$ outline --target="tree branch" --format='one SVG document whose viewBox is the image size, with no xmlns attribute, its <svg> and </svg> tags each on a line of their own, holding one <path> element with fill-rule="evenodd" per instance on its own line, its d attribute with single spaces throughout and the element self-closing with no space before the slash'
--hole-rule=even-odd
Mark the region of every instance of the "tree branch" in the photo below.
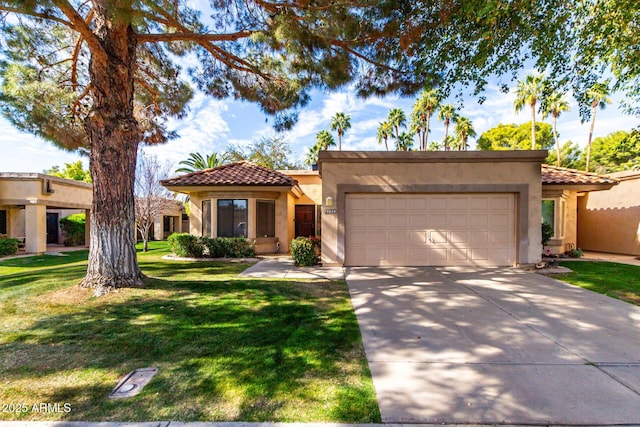
<svg viewBox="0 0 640 427">
<path fill-rule="evenodd" d="M 3 11 L 11 13 L 15 13 L 53 21 L 64 25 L 75 30 L 75 26 L 70 22 L 55 16 L 45 13 L 41 13 L 24 9 L 5 6 L 0 6 L 0 11 Z"/>
<path fill-rule="evenodd" d="M 107 55 L 102 45 L 85 20 L 74 8 L 67 0 L 54 0 L 54 2 L 58 7 L 67 17 L 73 25 L 73 28 L 81 34 L 92 52 L 93 55 L 99 55 L 104 59 Z"/>
<path fill-rule="evenodd" d="M 236 33 L 216 34 L 208 33 L 204 34 L 184 32 L 174 33 L 150 34 L 139 34 L 138 39 L 140 43 L 149 42 L 162 42 L 185 41 L 203 42 L 222 41 L 235 41 L 240 39 L 249 37 L 252 33 L 251 31 L 245 30 Z"/>
<path fill-rule="evenodd" d="M 72 113 L 77 116 L 77 110 L 80 104 L 81 100 L 85 98 L 88 94 L 92 87 L 92 85 L 88 84 L 80 95 L 74 103 L 72 107 Z"/>
</svg>

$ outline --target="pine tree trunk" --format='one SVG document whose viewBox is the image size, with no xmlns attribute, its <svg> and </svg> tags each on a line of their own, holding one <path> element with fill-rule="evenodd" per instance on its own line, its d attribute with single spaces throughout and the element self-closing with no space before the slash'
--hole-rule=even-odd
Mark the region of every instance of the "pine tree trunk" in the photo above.
<svg viewBox="0 0 640 427">
<path fill-rule="evenodd" d="M 144 286 L 143 277 L 137 262 L 135 246 L 135 219 L 134 186 L 137 151 L 141 135 L 133 113 L 134 75 L 136 63 L 136 36 L 130 25 L 117 21 L 108 21 L 107 17 L 112 15 L 113 11 L 104 10 L 104 4 L 97 1 L 95 31 L 104 50 L 92 53 L 89 69 L 92 85 L 93 107 L 85 122 L 85 127 L 89 138 L 90 166 L 93 182 L 93 196 L 90 235 L 90 247 L 87 274 L 80 285 L 86 287 L 93 288 L 96 295 L 102 295 L 115 288 Z"/>
<path fill-rule="evenodd" d="M 593 131 L 594 131 L 595 120 L 597 109 L 597 103 L 593 103 L 595 104 L 592 107 L 592 114 L 589 134 L 587 148 L 586 163 L 585 172 L 589 172 L 590 167 L 591 149 Z"/>
</svg>

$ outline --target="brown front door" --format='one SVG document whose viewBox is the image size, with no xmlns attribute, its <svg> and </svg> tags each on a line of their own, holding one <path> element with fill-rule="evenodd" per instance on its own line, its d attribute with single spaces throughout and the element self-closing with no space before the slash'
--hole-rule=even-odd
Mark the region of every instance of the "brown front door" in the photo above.
<svg viewBox="0 0 640 427">
<path fill-rule="evenodd" d="M 310 237 L 315 236 L 315 205 L 295 205 L 295 237 Z"/>
</svg>

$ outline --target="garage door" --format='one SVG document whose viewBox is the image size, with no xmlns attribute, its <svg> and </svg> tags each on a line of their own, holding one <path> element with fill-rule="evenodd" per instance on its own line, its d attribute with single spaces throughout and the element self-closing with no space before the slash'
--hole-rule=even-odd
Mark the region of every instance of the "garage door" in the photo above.
<svg viewBox="0 0 640 427">
<path fill-rule="evenodd" d="M 346 194 L 345 240 L 345 264 L 352 266 L 471 266 L 477 265 L 502 266 L 514 265 L 515 257 L 515 194 L 486 194 Z"/>
</svg>

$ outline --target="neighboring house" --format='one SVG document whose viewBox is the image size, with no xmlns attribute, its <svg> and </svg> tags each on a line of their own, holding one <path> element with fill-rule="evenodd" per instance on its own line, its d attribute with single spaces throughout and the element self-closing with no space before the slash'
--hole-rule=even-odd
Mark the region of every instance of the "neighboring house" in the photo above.
<svg viewBox="0 0 640 427">
<path fill-rule="evenodd" d="M 319 155 L 319 171 L 275 171 L 247 162 L 238 162 L 161 181 L 169 190 L 190 194 L 191 234 L 210 236 L 244 236 L 258 241 L 258 252 L 273 252 L 278 239 L 285 253 L 292 238 L 299 236 L 322 236 L 322 261 L 324 265 L 372 266 L 381 265 L 486 265 L 506 266 L 533 263 L 540 260 L 542 250 L 540 231 L 542 196 L 541 164 L 547 151 L 425 152 L 368 152 L 322 151 Z"/>
<path fill-rule="evenodd" d="M 63 240 L 59 225 L 60 219 L 71 214 L 85 211 L 89 220 L 92 197 L 92 185 L 87 183 L 36 173 L 0 173 L 0 235 L 19 239 L 26 253 L 44 253 L 48 244 L 60 244 Z M 87 229 L 87 243 L 89 234 Z"/>
<path fill-rule="evenodd" d="M 189 219 L 185 212 L 185 208 L 182 202 L 171 200 L 171 202 L 155 220 L 149 231 L 149 240 L 166 240 L 168 236 L 174 233 L 180 233 L 184 230 L 186 231 L 190 228 L 188 227 Z M 142 237 L 139 230 L 136 231 L 137 240 L 141 241 Z"/>
<path fill-rule="evenodd" d="M 624 171 L 610 174 L 606 177 L 619 181 L 618 185 L 605 192 L 589 193 L 579 199 L 578 206 L 578 244 L 582 249 L 613 253 L 633 255 L 640 255 L 640 171 Z"/>
<path fill-rule="evenodd" d="M 578 247 L 585 249 L 580 241 L 579 235 L 591 233 L 591 228 L 579 221 L 578 216 L 580 202 L 591 197 L 598 197 L 602 200 L 607 200 L 618 182 L 614 179 L 592 173 L 588 173 L 570 169 L 542 164 L 542 219 L 553 227 L 554 233 L 551 239 L 545 247 L 555 254 L 559 254 Z"/>
</svg>

